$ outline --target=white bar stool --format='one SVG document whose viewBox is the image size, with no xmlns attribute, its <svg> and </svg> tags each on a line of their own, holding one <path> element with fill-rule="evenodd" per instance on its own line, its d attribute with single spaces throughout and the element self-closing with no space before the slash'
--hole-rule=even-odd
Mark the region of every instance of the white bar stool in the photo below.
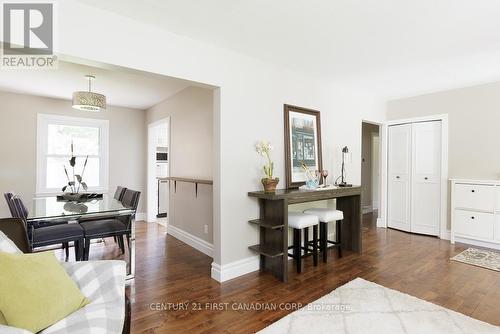
<svg viewBox="0 0 500 334">
<path fill-rule="evenodd" d="M 303 213 L 317 216 L 320 222 L 320 247 L 323 254 L 323 262 L 327 263 L 327 252 L 328 244 L 331 244 L 338 248 L 338 256 L 342 258 L 341 239 L 341 233 L 342 221 L 344 218 L 343 212 L 339 210 L 334 209 L 322 208 L 313 208 L 302 211 L 305 212 Z M 328 240 L 328 223 L 334 221 L 336 222 L 335 226 L 336 230 L 336 241 L 332 241 Z"/>
<path fill-rule="evenodd" d="M 308 228 L 313 225 L 313 234 L 312 251 L 314 266 L 317 266 L 318 260 L 318 228 L 319 220 L 317 216 L 298 212 L 288 212 L 288 226 L 293 229 L 293 246 L 288 247 L 289 249 L 293 249 L 293 254 L 287 254 L 296 260 L 297 273 L 301 273 L 302 259 L 302 250 L 304 250 L 304 256 L 307 256 L 311 250 L 309 247 L 308 237 Z M 302 247 L 301 232 L 304 229 L 304 247 Z"/>
</svg>

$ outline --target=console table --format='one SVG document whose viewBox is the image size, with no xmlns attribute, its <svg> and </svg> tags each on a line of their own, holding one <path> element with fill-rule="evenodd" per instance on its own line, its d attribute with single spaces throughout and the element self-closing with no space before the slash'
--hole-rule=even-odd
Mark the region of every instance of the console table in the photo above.
<svg viewBox="0 0 500 334">
<path fill-rule="evenodd" d="M 341 233 L 342 249 L 355 251 L 361 254 L 362 248 L 362 232 L 361 187 L 357 186 L 346 188 L 334 188 L 322 190 L 307 190 L 289 189 L 277 190 L 273 193 L 266 193 L 262 191 L 249 192 L 248 196 L 259 199 L 260 213 L 260 218 L 248 222 L 259 226 L 260 236 L 260 243 L 249 247 L 260 255 L 260 270 L 270 272 L 285 283 L 288 279 L 288 205 L 292 204 L 325 200 L 336 199 L 337 209 L 343 211 L 344 217 Z"/>
</svg>

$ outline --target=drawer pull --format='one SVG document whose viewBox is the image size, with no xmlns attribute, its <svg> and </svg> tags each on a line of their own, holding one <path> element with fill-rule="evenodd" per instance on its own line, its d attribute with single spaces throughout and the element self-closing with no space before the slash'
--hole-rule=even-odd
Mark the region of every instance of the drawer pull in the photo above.
<svg viewBox="0 0 500 334">
<path fill-rule="evenodd" d="M 472 215 L 471 219 L 475 219 L 474 215 L 473 217 Z"/>
<path fill-rule="evenodd" d="M 423 178 L 426 180 L 428 180 L 428 177 Z"/>
<path fill-rule="evenodd" d="M 470 191 L 473 193 L 476 191 L 473 189 Z"/>
<path fill-rule="evenodd" d="M 397 179 L 400 179 L 400 176 L 396 176 Z"/>
</svg>

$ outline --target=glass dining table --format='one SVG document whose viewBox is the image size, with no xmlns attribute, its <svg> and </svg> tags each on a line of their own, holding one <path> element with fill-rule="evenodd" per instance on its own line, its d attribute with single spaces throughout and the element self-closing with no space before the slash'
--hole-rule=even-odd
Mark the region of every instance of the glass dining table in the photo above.
<svg viewBox="0 0 500 334">
<path fill-rule="evenodd" d="M 135 271 L 135 210 L 125 206 L 119 201 L 107 195 L 103 195 L 103 197 L 94 199 L 84 202 L 71 202 L 58 200 L 56 196 L 42 197 L 38 197 L 33 199 L 31 206 L 27 203 L 29 213 L 27 219 L 28 229 L 34 223 L 38 221 L 57 221 L 66 220 L 70 223 L 78 223 L 79 217 L 92 218 L 105 218 L 119 216 L 132 216 L 131 225 L 131 233 L 130 240 L 125 257 L 127 264 L 127 279 L 134 279 Z"/>
</svg>

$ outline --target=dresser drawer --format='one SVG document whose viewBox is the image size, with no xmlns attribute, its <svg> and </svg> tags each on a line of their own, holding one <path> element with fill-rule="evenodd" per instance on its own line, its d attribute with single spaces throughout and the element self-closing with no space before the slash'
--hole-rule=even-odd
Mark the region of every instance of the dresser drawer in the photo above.
<svg viewBox="0 0 500 334">
<path fill-rule="evenodd" d="M 494 214 L 462 210 L 455 210 L 454 228 L 455 234 L 463 236 L 483 239 L 484 240 L 493 240 L 495 220 L 496 218 Z"/>
<path fill-rule="evenodd" d="M 494 212 L 496 205 L 496 198 L 495 194 L 497 190 L 496 186 L 467 184 L 463 184 L 457 183 L 454 190 L 454 207 L 459 208 L 477 210 L 489 211 Z"/>
</svg>

